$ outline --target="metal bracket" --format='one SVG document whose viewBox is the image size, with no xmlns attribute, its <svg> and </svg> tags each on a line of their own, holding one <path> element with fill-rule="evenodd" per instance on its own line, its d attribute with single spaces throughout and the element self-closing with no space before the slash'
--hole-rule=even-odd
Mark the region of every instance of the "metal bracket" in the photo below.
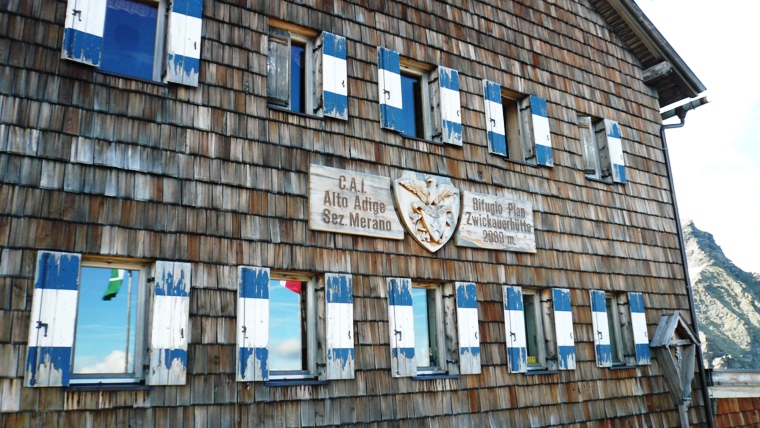
<svg viewBox="0 0 760 428">
<path fill-rule="evenodd" d="M 46 323 L 42 323 L 41 321 L 37 321 L 36 324 L 36 329 L 39 329 L 44 328 L 44 337 L 47 337 L 48 324 Z"/>
</svg>

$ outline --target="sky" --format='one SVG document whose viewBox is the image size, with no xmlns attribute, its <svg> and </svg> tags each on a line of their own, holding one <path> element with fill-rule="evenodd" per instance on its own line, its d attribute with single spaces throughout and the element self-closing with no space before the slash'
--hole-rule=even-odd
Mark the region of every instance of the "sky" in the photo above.
<svg viewBox="0 0 760 428">
<path fill-rule="evenodd" d="M 665 131 L 672 164 L 677 201 L 682 219 L 692 219 L 698 229 L 711 233 L 728 258 L 743 270 L 760 273 L 760 148 L 760 86 L 757 82 L 760 60 L 757 46 L 760 41 L 760 0 L 635 0 L 644 12 L 706 87 L 710 103 L 688 113 L 685 128 Z"/>
</svg>

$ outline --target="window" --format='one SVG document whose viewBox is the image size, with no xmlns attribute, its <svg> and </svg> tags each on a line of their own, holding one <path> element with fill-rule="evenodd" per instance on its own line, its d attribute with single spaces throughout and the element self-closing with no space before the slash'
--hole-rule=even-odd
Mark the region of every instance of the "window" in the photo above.
<svg viewBox="0 0 760 428">
<path fill-rule="evenodd" d="M 351 274 L 326 273 L 322 279 L 306 274 L 283 272 L 271 272 L 268 268 L 241 265 L 238 269 L 237 336 L 237 380 L 243 382 L 247 381 L 290 380 L 297 381 L 318 379 L 353 379 L 354 373 L 353 287 Z"/>
<path fill-rule="evenodd" d="M 544 330 L 540 299 L 535 290 L 524 290 L 523 294 L 526 337 L 527 363 L 529 369 L 541 369 L 546 368 L 546 354 L 544 338 Z"/>
<path fill-rule="evenodd" d="M 402 117 L 401 133 L 409 137 L 422 138 L 426 138 L 425 125 L 425 117 L 422 100 L 423 98 L 422 93 L 423 89 L 422 82 L 422 76 L 411 74 L 404 74 L 402 71 L 401 79 L 402 102 L 404 106 L 404 113 Z"/>
<path fill-rule="evenodd" d="M 596 350 L 597 366 L 601 367 L 622 366 L 632 366 L 650 363 L 650 355 L 649 344 L 643 297 L 642 293 L 635 292 L 623 293 L 607 293 L 596 290 L 591 290 L 591 300 L 592 318 L 594 329 L 594 339 Z"/>
<path fill-rule="evenodd" d="M 612 365 L 620 365 L 624 364 L 623 345 L 621 334 L 620 318 L 617 299 L 614 295 L 605 295 L 605 303 L 607 314 Z"/>
<path fill-rule="evenodd" d="M 320 33 L 275 19 L 270 19 L 267 87 L 268 102 L 270 106 L 277 106 L 298 113 L 319 116 L 326 116 L 344 120 L 348 119 L 347 104 L 346 38 L 327 32 Z"/>
<path fill-rule="evenodd" d="M 572 317 L 569 290 L 557 288 L 551 289 L 524 289 L 518 286 L 503 286 L 507 351 L 509 363 L 509 371 L 513 373 L 522 373 L 539 370 L 570 370 L 575 368 L 575 354 Z"/>
<path fill-rule="evenodd" d="M 442 342 L 444 338 L 441 293 L 441 286 L 431 285 L 413 284 L 412 293 L 414 320 L 415 344 L 415 354 L 417 358 L 417 374 L 432 373 L 444 373 L 444 365 L 441 356 L 445 346 Z"/>
<path fill-rule="evenodd" d="M 160 261 L 148 264 L 130 261 L 83 258 L 80 254 L 40 251 L 37 260 L 25 373 L 25 386 L 66 386 L 72 383 L 135 383 L 143 380 L 149 385 L 184 385 L 186 378 L 191 270 L 188 263 Z"/>
<path fill-rule="evenodd" d="M 583 151 L 584 169 L 587 178 L 610 182 L 626 183 L 625 165 L 619 126 L 617 122 L 607 119 L 595 119 L 589 116 L 578 116 L 578 125 L 581 143 Z"/>
<path fill-rule="evenodd" d="M 137 264 L 116 263 L 112 264 L 92 262 L 84 259 L 81 270 L 75 334 L 72 380 L 85 381 L 107 377 L 135 381 L 142 377 L 142 354 L 139 350 L 144 349 L 145 323 L 145 280 L 146 266 Z"/>
<path fill-rule="evenodd" d="M 382 47 L 378 49 L 378 91 L 382 127 L 396 131 L 407 137 L 423 139 L 462 146 L 461 106 L 458 71 L 441 66 L 435 67 L 402 57 L 394 51 Z"/>
<path fill-rule="evenodd" d="M 487 134 L 490 152 L 502 156 L 511 161 L 536 165 L 553 166 L 553 156 L 546 100 L 536 96 L 526 96 L 507 89 L 494 82 L 484 80 L 485 109 L 486 117 Z"/>
<path fill-rule="evenodd" d="M 165 0 L 118 0 L 94 1 L 68 0 L 63 46 L 63 58 L 92 65 L 103 71 L 123 76 L 159 82 L 174 82 L 197 87 L 198 78 L 202 22 L 201 17 L 202 2 L 169 2 Z"/>
<path fill-rule="evenodd" d="M 270 339 L 270 379 L 277 378 L 313 377 L 316 372 L 316 339 L 315 335 L 316 317 L 314 298 L 314 283 L 312 279 L 304 276 L 273 273 L 269 285 L 270 296 L 269 300 L 270 310 L 269 335 Z"/>
<path fill-rule="evenodd" d="M 480 374 L 480 349 L 478 321 L 476 284 L 462 282 L 439 284 L 413 283 L 409 278 L 387 278 L 389 330 L 391 353 L 391 369 L 393 377 Z"/>
</svg>

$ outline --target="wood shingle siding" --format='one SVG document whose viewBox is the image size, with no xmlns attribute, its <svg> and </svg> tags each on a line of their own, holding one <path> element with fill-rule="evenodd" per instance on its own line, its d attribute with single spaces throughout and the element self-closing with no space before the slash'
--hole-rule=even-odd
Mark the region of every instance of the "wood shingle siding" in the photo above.
<svg viewBox="0 0 760 428">
<path fill-rule="evenodd" d="M 414 426 L 581 426 L 606 424 L 662 427 L 680 424 L 658 362 L 613 370 L 597 367 L 589 290 L 642 293 L 645 324 L 651 334 L 662 315 L 689 308 L 673 205 L 661 141 L 658 93 L 642 81 L 644 66 L 629 34 L 619 35 L 588 0 L 442 2 L 250 1 L 207 0 L 203 2 L 198 87 L 154 83 L 111 75 L 61 57 L 67 6 L 66 0 L 12 1 L 0 5 L 0 426 L 278 426 L 367 425 L 381 427 Z M 153 386 L 148 390 L 91 390 L 23 387 L 37 256 L 42 251 L 78 253 L 85 258 L 163 260 L 188 267 L 190 282 L 185 384 Z M 399 241 L 308 230 L 309 168 L 314 164 L 398 179 L 405 170 L 447 177 L 457 189 L 527 200 L 533 205 L 537 254 L 457 247 L 453 240 L 431 254 L 407 234 Z M 309 273 L 322 281 L 329 272 L 350 280 L 352 293 L 335 302 L 353 301 L 352 344 L 340 339 L 329 345 L 351 359 L 327 369 L 330 381 L 271 387 L 240 368 L 238 330 L 240 266 Z M 475 301 L 461 306 L 476 325 L 478 354 L 458 376 L 420 380 L 393 374 L 388 278 L 444 284 L 473 283 Z M 346 102 L 333 117 L 316 117 L 267 107 L 270 18 L 345 39 Z M 397 52 L 403 57 L 457 71 L 462 146 L 408 138 L 387 129 L 378 87 L 378 46 Z M 509 373 L 503 286 L 567 289 L 574 342 L 574 368 L 541 374 Z M 489 152 L 483 79 L 515 92 L 545 101 L 553 167 L 511 162 Z M 617 121 L 625 167 L 625 185 L 587 180 L 577 123 L 579 114 Z M 706 426 L 701 392 L 695 381 L 689 417 L 694 426 Z M 345 316 L 330 309 L 326 316 Z"/>
</svg>

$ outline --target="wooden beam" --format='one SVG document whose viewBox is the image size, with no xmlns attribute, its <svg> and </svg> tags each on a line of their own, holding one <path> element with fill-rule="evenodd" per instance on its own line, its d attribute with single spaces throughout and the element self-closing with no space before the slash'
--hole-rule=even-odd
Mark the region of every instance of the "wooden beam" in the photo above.
<svg viewBox="0 0 760 428">
<path fill-rule="evenodd" d="M 667 76 L 673 71 L 673 67 L 671 63 L 666 61 L 663 61 L 643 71 L 643 80 L 646 84 L 658 78 Z"/>
<path fill-rule="evenodd" d="M 756 386 L 711 386 L 709 388 L 710 398 L 749 398 L 760 397 L 760 387 Z"/>
</svg>

